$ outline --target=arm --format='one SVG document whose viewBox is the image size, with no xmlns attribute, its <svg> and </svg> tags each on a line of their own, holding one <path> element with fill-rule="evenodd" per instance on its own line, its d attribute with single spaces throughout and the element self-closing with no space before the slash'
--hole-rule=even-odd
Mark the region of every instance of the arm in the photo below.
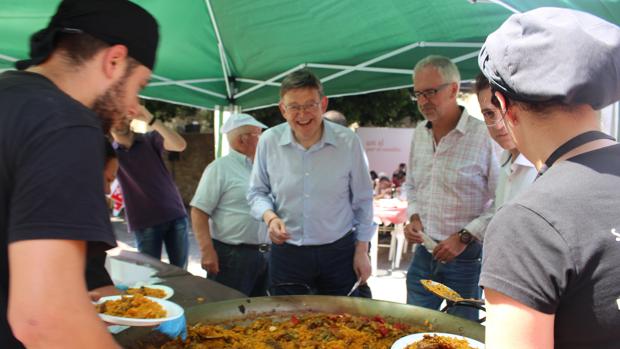
<svg viewBox="0 0 620 349">
<path fill-rule="evenodd" d="M 496 210 L 494 202 L 500 169 L 498 161 L 494 153 L 490 137 L 489 137 L 486 143 L 486 162 L 487 174 L 486 172 L 487 190 L 488 196 L 492 201 L 487 209 L 478 217 L 467 224 L 464 228 L 468 230 L 474 237 L 480 241 L 484 241 L 484 236 L 486 229 Z"/>
<path fill-rule="evenodd" d="M 416 190 L 414 174 L 414 163 L 416 133 L 414 130 L 414 136 L 411 143 L 409 161 L 406 176 L 406 180 L 402 187 L 406 192 L 408 204 L 407 208 L 409 219 L 409 223 L 405 225 L 404 232 L 406 239 L 410 242 L 419 244 L 423 243 L 423 238 L 420 233 L 425 231 L 417 210 L 416 199 Z"/>
<path fill-rule="evenodd" d="M 151 127 L 161 135 L 163 139 L 163 146 L 165 150 L 170 151 L 181 152 L 185 150 L 187 144 L 183 137 L 173 130 L 164 125 L 161 121 L 155 120 Z M 155 118 L 144 106 L 140 106 L 140 113 L 132 117 L 132 118 L 140 120 L 144 122 L 149 123 Z"/>
<path fill-rule="evenodd" d="M 356 230 L 356 235 L 357 239 L 356 244 L 353 265 L 355 272 L 363 284 L 371 274 L 371 269 L 370 260 L 368 255 L 369 249 L 369 242 L 376 230 L 373 220 L 373 194 L 367 159 L 360 140 L 356 135 L 353 142 L 352 157 L 352 169 L 350 182 L 351 198 L 351 204 L 353 212 L 353 223 Z"/>
<path fill-rule="evenodd" d="M 96 313 L 87 293 L 84 277 L 86 247 L 84 241 L 66 240 L 26 240 L 9 244 L 10 285 L 8 313 L 9 322 L 15 336 L 28 348 L 119 348 Z"/>
<path fill-rule="evenodd" d="M 221 162 L 217 160 L 208 166 L 203 173 L 190 204 L 191 206 L 191 215 L 193 230 L 201 252 L 201 267 L 210 274 L 215 274 L 219 273 L 219 262 L 217 254 L 214 248 L 209 223 L 210 218 L 216 210 L 222 197 L 227 189 L 226 179 L 226 175 L 222 169 Z"/>
<path fill-rule="evenodd" d="M 489 199 L 487 208 L 477 217 L 467 224 L 464 228 L 472 234 L 474 238 L 482 242 L 488 224 L 495 213 L 495 207 L 493 203 L 499 172 L 499 165 L 493 151 L 493 147 L 490 139 L 487 133 L 484 133 L 486 144 L 485 154 L 485 166 L 487 170 L 485 175 L 486 185 L 486 195 Z M 468 246 L 460 241 L 460 237 L 458 232 L 454 232 L 451 236 L 439 243 L 433 251 L 434 258 L 443 262 L 449 262 L 461 254 Z"/>
<path fill-rule="evenodd" d="M 269 177 L 266 164 L 266 146 L 264 142 L 265 137 L 262 137 L 259 141 L 256 152 L 255 158 L 251 175 L 249 189 L 246 197 L 251 208 L 250 213 L 255 219 L 264 221 L 268 228 L 270 239 L 277 244 L 281 244 L 290 238 L 290 234 L 288 234 L 284 223 L 274 210 L 274 204 L 271 198 L 271 189 Z"/>
<path fill-rule="evenodd" d="M 207 271 L 210 274 L 219 274 L 219 263 L 217 254 L 214 248 L 209 226 L 209 215 L 203 211 L 195 207 L 191 207 L 191 215 L 193 231 L 199 246 L 202 256 L 201 264 L 203 269 Z"/>
<path fill-rule="evenodd" d="M 516 301 L 508 296 L 489 288 L 485 288 L 486 304 L 486 315 L 487 315 L 485 344 L 487 349 L 493 349 L 497 348 L 506 349 L 543 349 L 547 348 L 552 349 L 554 346 L 554 314 L 545 314 Z"/>
</svg>

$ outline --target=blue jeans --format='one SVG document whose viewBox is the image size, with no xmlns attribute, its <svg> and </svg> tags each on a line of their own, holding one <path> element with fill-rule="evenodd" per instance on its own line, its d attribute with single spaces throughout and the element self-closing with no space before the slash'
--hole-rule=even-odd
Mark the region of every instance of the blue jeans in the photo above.
<svg viewBox="0 0 620 349">
<path fill-rule="evenodd" d="M 219 273 L 214 275 L 208 273 L 207 278 L 215 281 L 239 291 L 250 297 L 266 296 L 267 281 L 268 273 L 268 258 L 269 252 L 260 252 L 257 245 L 229 245 L 213 239 L 214 247 L 217 253 L 219 266 Z"/>
<path fill-rule="evenodd" d="M 308 294 L 333 295 L 346 295 L 358 279 L 353 268 L 353 259 L 355 251 L 355 236 L 352 232 L 342 238 L 330 244 L 311 246 L 297 246 L 285 243 L 281 245 L 272 245 L 270 257 L 270 292 L 275 295 Z M 352 296 L 359 295 L 356 290 Z"/>
<path fill-rule="evenodd" d="M 139 252 L 149 255 L 157 259 L 161 259 L 162 245 L 165 244 L 166 251 L 171 264 L 175 265 L 181 268 L 186 269 L 188 261 L 188 252 L 189 248 L 188 237 L 188 220 L 186 216 L 174 220 L 151 227 L 133 231 L 135 235 Z"/>
<path fill-rule="evenodd" d="M 478 284 L 481 268 L 481 262 L 482 244 L 475 242 L 467 247 L 463 253 L 450 262 L 445 264 L 439 262 L 421 245 L 416 246 L 415 255 L 407 273 L 407 303 L 433 309 L 438 310 L 443 300 L 424 289 L 419 280 L 428 279 L 442 283 L 451 288 L 466 298 L 474 298 L 479 299 L 481 295 L 481 290 Z M 477 321 L 479 317 L 478 309 L 461 306 L 456 306 L 449 309 L 448 313 L 472 320 Z"/>
</svg>

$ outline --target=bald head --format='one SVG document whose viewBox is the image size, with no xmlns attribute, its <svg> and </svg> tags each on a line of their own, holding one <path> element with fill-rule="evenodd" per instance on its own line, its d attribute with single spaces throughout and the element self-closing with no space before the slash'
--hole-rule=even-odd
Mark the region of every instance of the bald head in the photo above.
<svg viewBox="0 0 620 349">
<path fill-rule="evenodd" d="M 346 118 L 343 114 L 338 111 L 334 110 L 326 111 L 323 115 L 324 118 L 330 121 L 341 125 L 347 127 L 347 122 Z"/>
<path fill-rule="evenodd" d="M 226 134 L 230 147 L 236 151 L 245 155 L 253 159 L 254 157 L 258 140 L 262 132 L 262 128 L 256 126 L 250 125 L 245 125 L 236 128 L 232 130 Z"/>
</svg>

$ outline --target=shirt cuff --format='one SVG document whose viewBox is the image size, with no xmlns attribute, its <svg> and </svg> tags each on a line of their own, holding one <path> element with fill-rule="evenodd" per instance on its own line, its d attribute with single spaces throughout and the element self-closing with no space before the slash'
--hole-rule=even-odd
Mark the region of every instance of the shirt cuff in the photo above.
<svg viewBox="0 0 620 349">
<path fill-rule="evenodd" d="M 377 224 L 373 223 L 369 225 L 359 226 L 356 227 L 356 239 L 357 241 L 368 242 L 370 241 L 375 233 Z"/>
<path fill-rule="evenodd" d="M 251 209 L 251 215 L 256 219 L 260 221 L 263 221 L 263 217 L 264 213 L 268 210 L 273 210 L 273 205 L 269 202 L 268 202 L 261 200 L 257 200 L 252 204 Z"/>
<path fill-rule="evenodd" d="M 408 202 L 407 210 L 408 214 L 408 215 L 407 219 L 409 220 L 412 215 L 420 212 L 417 211 L 417 206 L 415 202 Z"/>
<path fill-rule="evenodd" d="M 484 237 L 484 233 L 486 229 L 487 222 L 486 222 L 482 219 L 477 218 L 479 219 L 475 219 L 466 225 L 465 228 L 468 231 L 475 237 L 480 241 L 483 241 Z"/>
</svg>

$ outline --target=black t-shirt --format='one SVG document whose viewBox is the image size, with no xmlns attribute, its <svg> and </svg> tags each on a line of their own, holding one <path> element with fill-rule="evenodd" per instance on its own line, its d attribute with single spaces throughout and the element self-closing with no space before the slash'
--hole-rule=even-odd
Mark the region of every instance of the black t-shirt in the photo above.
<svg viewBox="0 0 620 349">
<path fill-rule="evenodd" d="M 62 92 L 45 77 L 33 73 L 12 71 L 0 74 L 0 348 L 23 348 L 13 337 L 7 321 L 9 271 L 7 251 L 10 243 L 24 240 L 41 239 L 89 240 L 89 251 L 104 249 L 116 245 L 105 202 L 103 188 L 104 140 L 99 119 L 94 113 Z"/>
<path fill-rule="evenodd" d="M 555 348 L 620 348 L 620 225 L 620 145 L 615 145 L 579 155 L 554 165 L 530 187 L 498 211 L 488 228 L 484 242 L 483 263 L 480 285 L 500 292 L 527 306 L 548 314 L 555 314 Z"/>
</svg>

